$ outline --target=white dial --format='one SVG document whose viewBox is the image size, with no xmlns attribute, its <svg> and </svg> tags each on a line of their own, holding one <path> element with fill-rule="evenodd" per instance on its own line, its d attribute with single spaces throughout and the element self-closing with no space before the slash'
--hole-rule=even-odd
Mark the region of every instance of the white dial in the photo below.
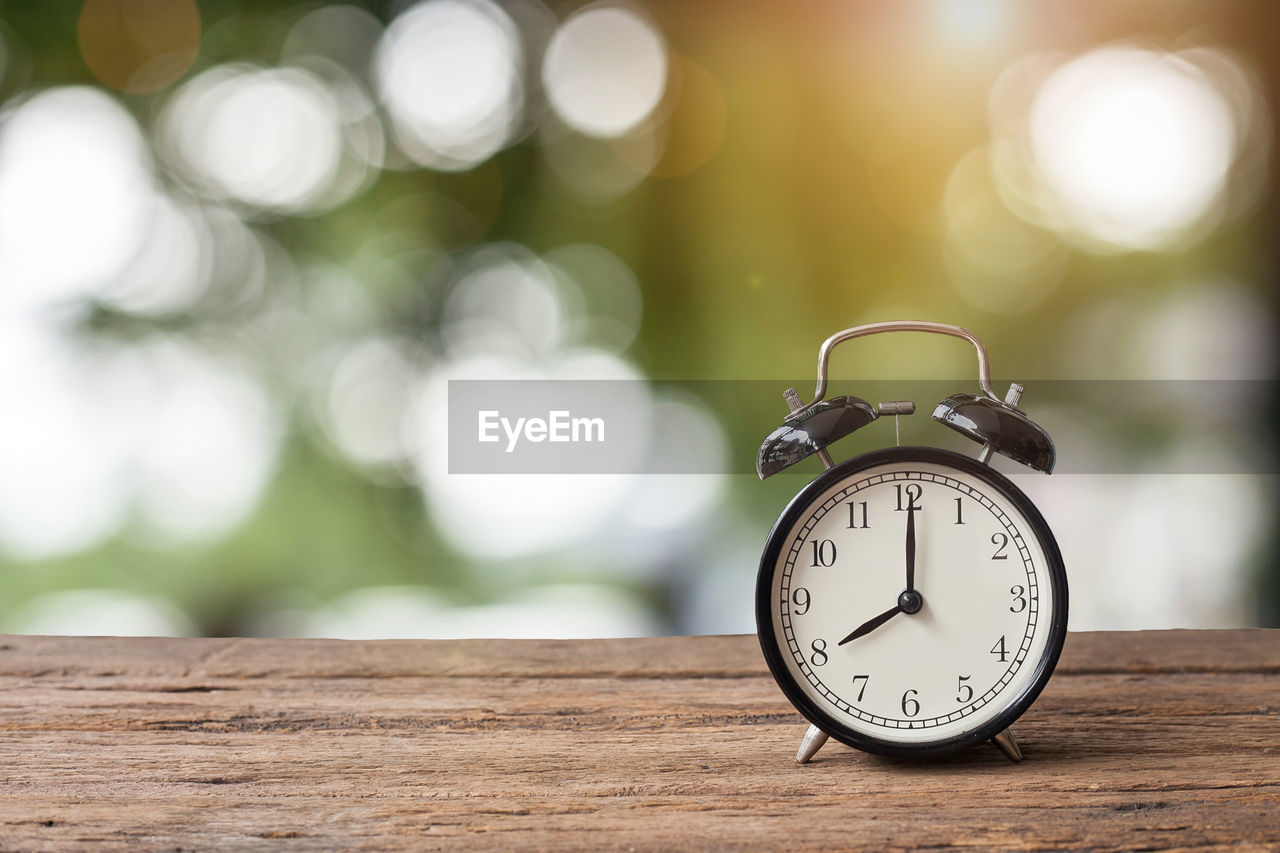
<svg viewBox="0 0 1280 853">
<path fill-rule="evenodd" d="M 781 536 L 768 587 L 772 639 L 791 684 L 819 714 L 866 738 L 905 745 L 926 745 L 961 737 L 989 725 L 1048 676 L 1040 663 L 1057 655 L 1065 622 L 1055 618 L 1054 567 L 1061 571 L 1055 545 L 1039 517 L 1015 488 L 997 475 L 979 473 L 980 465 L 904 459 L 851 471 L 805 502 Z M 946 459 L 943 451 L 927 451 L 916 456 Z"/>
</svg>

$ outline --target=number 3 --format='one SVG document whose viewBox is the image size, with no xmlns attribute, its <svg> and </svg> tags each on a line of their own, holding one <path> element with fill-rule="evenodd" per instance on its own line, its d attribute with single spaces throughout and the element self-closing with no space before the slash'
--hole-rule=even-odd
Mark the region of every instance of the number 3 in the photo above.
<svg viewBox="0 0 1280 853">
<path fill-rule="evenodd" d="M 1026 610 L 1028 603 L 1025 597 L 1025 588 L 1019 585 L 1015 585 L 1010 588 L 1010 593 L 1014 596 L 1015 604 L 1009 607 L 1010 612 L 1016 613 L 1020 613 Z"/>
</svg>

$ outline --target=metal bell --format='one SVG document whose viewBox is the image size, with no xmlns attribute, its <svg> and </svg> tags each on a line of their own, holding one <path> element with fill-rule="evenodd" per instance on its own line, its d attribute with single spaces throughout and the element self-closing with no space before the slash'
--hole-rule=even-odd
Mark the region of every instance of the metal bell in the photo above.
<svg viewBox="0 0 1280 853">
<path fill-rule="evenodd" d="M 1014 406 L 988 397 L 970 394 L 954 394 L 938 403 L 932 415 L 935 420 L 1001 454 L 1039 471 L 1050 473 L 1055 465 L 1056 453 L 1052 440 L 1045 431 Z"/>
<path fill-rule="evenodd" d="M 879 416 L 876 408 L 864 400 L 853 396 L 842 396 L 819 402 L 807 408 L 797 417 L 788 419 L 765 439 L 758 452 L 756 466 L 759 477 L 764 479 L 816 453 L 836 441 L 869 424 Z"/>
</svg>

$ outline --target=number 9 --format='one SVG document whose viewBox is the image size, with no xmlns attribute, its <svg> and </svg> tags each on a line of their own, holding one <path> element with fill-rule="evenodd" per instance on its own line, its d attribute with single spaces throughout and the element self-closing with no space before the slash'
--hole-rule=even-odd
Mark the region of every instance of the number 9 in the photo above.
<svg viewBox="0 0 1280 853">
<path fill-rule="evenodd" d="M 808 590 L 802 587 L 798 587 L 792 592 L 791 601 L 795 608 L 792 613 L 798 616 L 803 615 L 808 612 L 811 600 Z"/>
</svg>

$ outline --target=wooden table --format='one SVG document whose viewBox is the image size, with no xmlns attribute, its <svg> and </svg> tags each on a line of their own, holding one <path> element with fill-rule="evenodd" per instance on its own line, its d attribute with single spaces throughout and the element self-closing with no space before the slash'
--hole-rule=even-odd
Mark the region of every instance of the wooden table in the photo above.
<svg viewBox="0 0 1280 853">
<path fill-rule="evenodd" d="M 216 850 L 455 849 L 896 848 L 900 847 L 1119 848 L 1135 850 L 1244 844 L 1240 849 L 1280 849 L 1280 631 L 1073 633 L 1053 682 L 1016 728 L 1027 758 L 1015 766 L 990 746 L 928 765 L 884 760 L 829 743 L 807 767 L 792 760 L 805 726 L 769 679 L 753 636 L 590 641 L 359 642 L 225 639 L 184 640 L 0 637 L 0 849 Z"/>
</svg>

